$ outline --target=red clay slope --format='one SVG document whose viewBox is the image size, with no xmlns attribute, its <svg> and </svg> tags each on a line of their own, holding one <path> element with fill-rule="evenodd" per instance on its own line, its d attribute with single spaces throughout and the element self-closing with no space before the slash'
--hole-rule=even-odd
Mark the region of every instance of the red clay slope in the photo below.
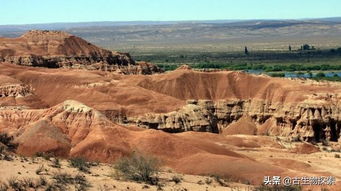
<svg viewBox="0 0 341 191">
<path fill-rule="evenodd" d="M 218 173 L 222 175 L 233 176 L 239 179 L 247 179 L 252 182 L 256 181 L 261 182 L 264 175 L 286 175 L 291 174 L 287 170 L 260 162 L 235 152 L 229 148 L 241 145 L 248 147 L 256 148 L 268 142 L 256 142 L 260 139 L 244 142 L 243 138 L 237 137 L 226 137 L 219 135 L 195 133 L 169 134 L 161 131 L 149 130 L 142 130 L 132 127 L 125 127 L 112 122 L 103 114 L 107 111 L 125 112 L 129 116 L 136 116 L 143 115 L 148 112 L 164 112 L 173 111 L 185 104 L 185 100 L 194 98 L 209 99 L 226 99 L 247 98 L 275 100 L 291 102 L 296 102 L 306 98 L 314 92 L 325 93 L 340 93 L 340 86 L 333 84 L 306 84 L 306 82 L 249 75 L 238 72 L 219 72 L 211 73 L 197 72 L 188 70 L 150 76 L 138 75 L 128 76 L 99 71 L 35 68 L 1 63 L 0 68 L 0 73 L 3 77 L 2 83 L 19 84 L 24 84 L 31 87 L 31 93 L 37 100 L 47 105 L 28 105 L 23 100 L 22 105 L 32 109 L 21 108 L 17 109 L 10 108 L 11 102 L 0 109 L 0 131 L 9 133 L 15 136 L 19 144 L 18 152 L 25 155 L 32 155 L 37 152 L 53 152 L 60 156 L 68 157 L 81 156 L 94 160 L 110 162 L 135 150 L 143 151 L 161 158 L 169 166 L 180 172 L 198 174 Z M 12 98 L 18 103 L 26 96 Z M 206 89 L 217 92 L 213 94 L 206 93 Z M 249 91 L 243 92 L 240 88 L 245 88 Z M 9 98 L 1 96 L 0 101 Z M 250 82 L 258 82 L 255 86 Z M 78 101 L 65 101 L 72 99 Z M 167 86 L 168 90 L 162 86 Z"/>
<path fill-rule="evenodd" d="M 316 93 L 321 94 L 336 94 L 341 92 L 341 86 L 334 83 L 315 83 L 307 81 L 293 80 L 250 75 L 239 72 L 213 72 L 209 73 L 186 70 L 176 71 L 168 73 L 148 76 L 142 75 L 135 75 L 127 76 L 99 71 L 97 71 L 33 68 L 13 65 L 9 64 L 0 64 L 0 75 L 7 76 L 32 87 L 32 94 L 39 98 L 41 102 L 51 106 L 58 104 L 68 99 L 77 100 L 101 111 L 120 110 L 130 116 L 138 116 L 149 112 L 162 113 L 173 111 L 185 104 L 186 99 L 208 99 L 217 100 L 224 99 L 228 100 L 235 99 L 255 99 L 266 100 L 273 103 L 298 103 L 309 98 Z M 315 96 L 318 101 L 322 101 L 326 98 L 320 98 Z M 43 105 L 37 104 L 34 108 L 41 108 Z"/>
<path fill-rule="evenodd" d="M 105 57 L 110 55 L 112 51 L 105 50 L 98 47 L 78 37 L 72 35 L 65 32 L 55 31 L 30 31 L 17 38 L 0 38 L 0 57 L 13 56 L 27 56 L 31 55 L 42 56 L 85 56 L 94 55 L 101 56 Z"/>
<path fill-rule="evenodd" d="M 17 38 L 0 38 L 0 61 L 21 65 L 46 67 L 53 68 L 58 68 L 62 67 L 67 68 L 79 68 L 93 70 L 98 70 L 113 71 L 125 74 L 151 74 L 156 72 L 162 72 L 162 70 L 153 64 L 142 62 L 135 63 L 135 61 L 126 53 L 113 52 L 105 49 L 100 48 L 88 42 L 83 39 L 67 33 L 59 31 L 46 31 L 32 30 Z"/>
<path fill-rule="evenodd" d="M 176 135 L 154 130 L 141 130 L 133 128 L 129 128 L 115 124 L 110 121 L 103 115 L 99 112 L 79 102 L 69 100 L 48 109 L 38 110 L 0 110 L 0 120 L 2 124 L 7 124 L 6 128 L 0 129 L 15 136 L 19 146 L 17 151 L 19 154 L 31 156 L 38 152 L 51 152 L 58 156 L 69 157 L 83 157 L 94 161 L 111 162 L 115 161 L 118 157 L 125 156 L 134 151 L 141 151 L 156 156 L 162 160 L 164 164 L 173 168 L 180 172 L 196 174 L 210 174 L 217 173 L 223 175 L 232 175 L 239 179 L 252 181 L 253 182 L 260 181 L 261 177 L 253 178 L 248 177 L 248 174 L 265 173 L 280 174 L 286 171 L 277 167 L 264 165 L 244 156 L 229 150 L 210 141 L 203 141 L 199 136 L 197 139 L 195 134 L 190 135 L 191 139 L 187 139 L 182 136 Z M 191 164 L 197 167 L 191 168 Z M 199 162 L 200 166 L 196 166 Z"/>
<path fill-rule="evenodd" d="M 333 86 L 329 84 L 324 84 L 320 85 L 298 80 L 297 81 L 280 78 L 273 78 L 265 76 L 256 76 L 241 72 L 226 71 L 216 72 L 197 72 L 189 70 L 178 70 L 162 75 L 146 77 L 138 83 L 139 86 L 150 90 L 184 100 L 189 99 L 207 99 L 211 100 L 230 99 L 265 99 L 274 102 L 296 102 L 304 100 L 308 96 L 316 92 L 323 93 L 331 93 L 340 92 L 340 86 Z"/>
</svg>

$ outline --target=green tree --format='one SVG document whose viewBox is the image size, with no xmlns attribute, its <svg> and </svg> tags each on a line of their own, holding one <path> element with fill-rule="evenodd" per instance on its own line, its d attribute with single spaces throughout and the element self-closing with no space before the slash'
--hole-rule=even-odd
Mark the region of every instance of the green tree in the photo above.
<svg viewBox="0 0 341 191">
<path fill-rule="evenodd" d="M 325 73 L 321 72 L 317 73 L 315 77 L 318 78 L 322 78 L 326 77 Z"/>
<path fill-rule="evenodd" d="M 249 53 L 247 46 L 245 46 L 244 51 L 244 52 L 247 56 Z"/>
<path fill-rule="evenodd" d="M 310 45 L 306 44 L 305 43 L 302 47 L 302 50 L 310 50 L 311 49 Z"/>
</svg>

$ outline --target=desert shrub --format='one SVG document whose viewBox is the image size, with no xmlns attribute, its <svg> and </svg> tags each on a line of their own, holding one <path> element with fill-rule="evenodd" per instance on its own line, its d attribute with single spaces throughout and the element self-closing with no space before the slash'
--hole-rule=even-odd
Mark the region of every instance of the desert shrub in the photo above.
<svg viewBox="0 0 341 191">
<path fill-rule="evenodd" d="M 51 167 L 56 168 L 61 168 L 60 160 L 58 158 L 54 158 L 54 160 L 52 160 L 52 163 Z"/>
<path fill-rule="evenodd" d="M 225 179 L 218 175 L 214 174 L 209 177 L 212 177 L 220 186 L 227 187 L 228 187 L 228 184 L 226 183 L 227 179 Z"/>
<path fill-rule="evenodd" d="M 83 190 L 87 190 L 87 188 L 91 186 L 89 182 L 86 180 L 85 176 L 80 175 L 76 175 L 74 178 L 74 183 L 76 186 L 76 190 L 83 191 Z"/>
<path fill-rule="evenodd" d="M 35 171 L 37 175 L 39 175 L 45 170 L 44 165 L 41 165 L 37 168 L 39 169 L 35 169 L 37 170 Z"/>
<path fill-rule="evenodd" d="M 155 186 L 157 186 L 157 191 L 163 191 L 164 184 L 163 186 L 163 184 L 159 184 L 159 183 Z"/>
<path fill-rule="evenodd" d="M 13 177 L 9 179 L 8 182 L 9 187 L 16 191 L 25 191 L 26 189 L 22 181 L 17 179 L 18 178 L 15 178 Z"/>
<path fill-rule="evenodd" d="M 262 186 L 255 187 L 254 191 L 301 191 L 302 189 L 302 187 L 300 186 L 286 186 L 282 185 L 276 186 L 272 186 L 260 185 Z"/>
<path fill-rule="evenodd" d="M 36 185 L 33 180 L 32 178 L 24 178 L 22 181 L 24 187 L 27 188 L 35 188 L 36 186 Z"/>
<path fill-rule="evenodd" d="M 7 182 L 0 182 L 0 191 L 14 190 L 15 191 L 38 190 L 55 191 L 66 190 L 70 190 L 68 186 L 73 185 L 75 189 L 71 189 L 72 190 L 77 190 L 81 191 L 86 190 L 91 186 L 85 178 L 85 177 L 80 175 L 72 176 L 68 174 L 62 173 L 58 173 L 60 174 L 56 174 L 52 177 L 56 180 L 50 183 L 47 181 L 45 177 L 41 177 L 38 179 L 26 178 L 20 179 L 13 177 L 7 180 Z"/>
<path fill-rule="evenodd" d="M 52 183 L 47 185 L 45 191 L 56 191 L 67 190 L 66 186 L 64 185 L 59 184 L 55 182 Z"/>
<path fill-rule="evenodd" d="M 18 144 L 13 143 L 14 138 L 12 137 L 14 136 L 9 136 L 5 133 L 1 133 L 3 134 L 0 134 L 0 143 L 4 144 L 4 145 L 8 147 L 6 148 L 10 151 L 15 151 L 18 145 Z"/>
<path fill-rule="evenodd" d="M 71 174 L 63 173 L 57 173 L 53 175 L 53 179 L 58 183 L 63 185 L 72 184 L 73 184 L 74 181 L 72 176 Z"/>
<path fill-rule="evenodd" d="M 47 179 L 45 177 L 41 176 L 39 179 L 39 180 L 38 184 L 42 186 L 46 186 L 48 183 Z"/>
<path fill-rule="evenodd" d="M 35 155 L 35 157 L 40 157 L 46 160 L 50 160 L 51 157 L 54 157 L 54 154 L 49 152 L 37 152 Z"/>
<path fill-rule="evenodd" d="M 173 177 L 172 175 L 171 181 L 172 181 L 176 184 L 178 184 L 182 182 L 182 177 L 174 175 Z"/>
<path fill-rule="evenodd" d="M 6 184 L 0 184 L 0 191 L 8 191 L 9 188 L 8 187 Z"/>
<path fill-rule="evenodd" d="M 55 173 L 52 178 L 56 181 L 53 184 L 49 185 L 50 189 L 53 190 L 53 188 L 64 188 L 68 186 L 69 185 L 74 185 L 76 190 L 87 190 L 91 185 L 84 176 L 80 175 L 72 176 L 71 174 L 65 173 Z"/>
<path fill-rule="evenodd" d="M 157 177 L 154 176 L 160 171 L 160 162 L 157 158 L 139 153 L 134 152 L 133 154 L 132 154 L 128 157 L 124 157 L 120 159 L 114 164 L 114 168 L 119 175 L 124 177 L 125 179 L 134 181 L 143 182 L 154 185 L 157 184 Z"/>
<path fill-rule="evenodd" d="M 4 153 L 0 153 L 0 160 L 12 161 L 13 159 L 13 157 L 7 152 L 2 152 Z"/>
<path fill-rule="evenodd" d="M 9 187 L 6 183 L 2 182 L 0 182 L 0 191 L 6 191 L 10 188 Z"/>
<path fill-rule="evenodd" d="M 335 154 L 334 157 L 337 158 L 341 158 L 341 156 L 339 154 Z"/>
<path fill-rule="evenodd" d="M 206 178 L 205 181 L 205 183 L 209 185 L 213 183 L 213 180 L 210 178 Z"/>
<path fill-rule="evenodd" d="M 84 172 L 89 173 L 90 165 L 85 159 L 81 158 L 71 158 L 69 162 L 72 167 L 76 168 L 81 171 Z"/>
<path fill-rule="evenodd" d="M 0 154 L 4 153 L 6 151 L 6 147 L 2 145 L 0 145 Z"/>
</svg>

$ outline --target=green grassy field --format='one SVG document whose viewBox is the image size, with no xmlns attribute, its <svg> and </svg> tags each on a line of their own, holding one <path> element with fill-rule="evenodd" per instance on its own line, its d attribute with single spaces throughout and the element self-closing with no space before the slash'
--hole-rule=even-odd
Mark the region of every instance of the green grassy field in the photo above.
<svg viewBox="0 0 341 191">
<path fill-rule="evenodd" d="M 310 75 L 311 78 L 338 81 L 337 75 L 333 76 L 323 76 L 315 77 L 315 74 L 323 72 L 330 72 L 332 71 L 337 72 L 341 71 L 341 48 L 337 49 L 315 50 L 300 51 L 302 50 L 288 51 L 262 51 L 250 52 L 246 54 L 243 52 L 205 52 L 207 53 L 199 52 L 154 52 L 137 54 L 133 55 L 134 59 L 139 60 L 143 60 L 151 62 L 157 65 L 167 71 L 175 69 L 181 65 L 186 64 L 190 65 L 192 68 L 203 69 L 223 69 L 243 71 L 259 71 L 266 74 L 278 77 L 285 77 L 284 72 L 295 72 L 299 75 Z"/>
</svg>

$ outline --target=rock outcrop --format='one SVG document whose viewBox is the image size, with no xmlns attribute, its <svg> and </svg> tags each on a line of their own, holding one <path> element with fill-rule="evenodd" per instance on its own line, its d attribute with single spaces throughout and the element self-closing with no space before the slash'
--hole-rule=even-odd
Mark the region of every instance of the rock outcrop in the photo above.
<svg viewBox="0 0 341 191">
<path fill-rule="evenodd" d="M 139 129 L 134 127 L 127 127 L 116 124 L 107 119 L 103 114 L 96 110 L 77 101 L 68 100 L 51 108 L 35 110 L 35 109 L 12 110 L 8 109 L 0 110 L 0 127 L 3 127 L 5 123 L 7 128 L 1 128 L 1 132 L 5 132 L 15 137 L 15 142 L 19 144 L 16 153 L 26 156 L 31 156 L 39 152 L 47 153 L 67 158 L 76 157 L 82 157 L 93 161 L 112 162 L 120 157 L 129 155 L 132 151 L 140 151 L 157 156 L 168 166 L 173 167 L 182 173 L 181 163 L 187 163 L 194 157 L 193 161 L 197 161 L 196 156 L 203 155 L 211 159 L 204 163 L 210 166 L 217 165 L 212 163 L 215 159 L 219 159 L 219 163 L 233 163 L 235 166 L 239 162 L 260 168 L 266 166 L 245 156 L 241 155 L 211 141 L 202 141 L 199 135 L 189 135 L 190 139 L 160 131 Z M 284 172 L 279 168 L 274 166 L 268 167 L 264 170 L 264 173 L 269 171 Z M 245 172 L 259 172 L 251 168 L 246 168 Z M 225 172 L 238 172 L 232 169 Z M 203 170 L 198 170 L 199 175 Z M 209 168 L 205 173 L 211 171 Z"/>
<path fill-rule="evenodd" d="M 31 89 L 28 85 L 20 84 L 11 84 L 9 85 L 0 85 L 0 98 L 7 97 L 23 97 L 31 94 Z"/>
<path fill-rule="evenodd" d="M 179 110 L 165 114 L 155 114 L 157 115 L 149 114 L 145 115 L 147 116 L 140 117 L 136 120 L 137 125 L 142 127 L 163 130 L 169 132 L 179 132 L 190 131 L 207 132 L 211 132 L 218 133 L 217 118 L 215 114 L 215 109 L 214 105 L 212 101 L 200 101 L 192 100 L 187 102 L 189 103 Z"/>
<path fill-rule="evenodd" d="M 35 31 L 30 31 L 18 38 L 9 39 L 7 38 L 0 38 L 0 62 L 6 62 L 19 65 L 44 67 L 53 68 L 77 68 L 93 70 L 114 71 L 125 74 L 150 74 L 162 72 L 162 70 L 156 66 L 149 63 L 135 63 L 135 62 L 128 53 L 114 52 L 100 48 L 80 38 L 64 32 L 56 31 L 43 31 L 33 30 Z"/>
<path fill-rule="evenodd" d="M 307 80 L 292 80 L 262 76 L 250 75 L 240 72 L 225 71 L 221 72 L 201 72 L 190 70 L 179 70 L 157 75 L 122 75 L 100 71 L 84 70 L 49 70 L 42 68 L 23 67 L 5 63 L 0 65 L 0 84 L 5 87 L 4 92 L 23 92 L 12 94 L 21 95 L 33 94 L 22 98 L 6 97 L 0 98 L 0 107 L 11 107 L 46 108 L 51 107 L 70 99 L 76 100 L 95 108 L 112 121 L 116 123 L 126 123 L 142 127 L 173 132 L 195 131 L 220 133 L 226 130 L 227 134 L 252 134 L 284 136 L 295 140 L 299 139 L 318 142 L 325 140 L 335 141 L 340 140 L 340 101 L 341 89 L 339 83 L 316 82 Z M 8 91 L 7 85 L 15 85 L 30 88 L 29 93 L 24 87 L 22 91 Z"/>
<path fill-rule="evenodd" d="M 0 98 L 12 97 L 16 98 L 17 97 L 24 97 L 30 95 L 32 91 L 32 89 L 30 86 L 23 83 L 18 80 L 8 77 L 9 76 L 0 75 Z"/>
<path fill-rule="evenodd" d="M 263 100 L 221 100 L 216 102 L 207 100 L 189 100 L 185 106 L 177 111 L 164 114 L 147 114 L 137 119 L 130 119 L 130 121 L 135 121 L 140 127 L 163 130 L 169 132 L 199 131 L 202 132 L 240 132 L 237 134 L 255 134 L 279 136 L 284 136 L 302 140 L 319 142 L 325 140 L 336 141 L 340 138 L 341 132 L 341 118 L 340 107 L 332 103 L 315 103 L 303 102 L 299 104 L 273 104 Z M 251 119 L 247 121 L 243 120 L 236 128 L 234 123 L 244 117 Z M 258 128 L 254 130 L 253 126 Z"/>
</svg>

